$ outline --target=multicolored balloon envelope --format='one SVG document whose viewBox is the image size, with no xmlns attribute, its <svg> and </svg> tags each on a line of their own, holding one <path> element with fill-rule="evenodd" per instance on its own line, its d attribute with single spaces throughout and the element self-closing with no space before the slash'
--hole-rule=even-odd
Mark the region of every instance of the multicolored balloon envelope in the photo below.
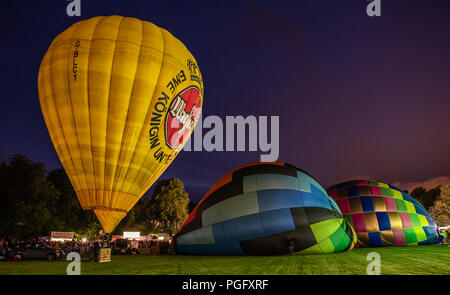
<svg viewBox="0 0 450 295">
<path fill-rule="evenodd" d="M 356 234 L 344 219 L 336 204 L 317 181 L 305 172 L 291 165 L 281 162 L 262 163 L 257 162 L 245 165 L 234 170 L 218 181 L 204 197 L 190 215 L 176 237 L 177 251 L 182 254 L 248 255 L 272 255 L 287 254 L 291 250 L 301 253 L 328 253 L 351 250 L 356 242 Z"/>
<path fill-rule="evenodd" d="M 329 195 L 336 200 L 342 213 L 348 222 L 351 223 L 356 232 L 358 239 L 358 246 L 365 247 L 433 244 L 437 242 L 438 238 L 436 224 L 422 205 L 403 191 L 391 185 L 375 181 L 359 180 L 354 180 L 335 185 L 327 189 Z"/>
</svg>

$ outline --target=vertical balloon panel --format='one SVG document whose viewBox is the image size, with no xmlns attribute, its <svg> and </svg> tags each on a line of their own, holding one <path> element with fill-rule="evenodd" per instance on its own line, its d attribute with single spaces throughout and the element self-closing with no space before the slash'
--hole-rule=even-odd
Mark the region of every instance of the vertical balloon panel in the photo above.
<svg viewBox="0 0 450 295">
<path fill-rule="evenodd" d="M 106 232 L 111 232 L 145 192 L 154 183 L 176 156 L 194 129 L 203 103 L 203 82 L 195 59 L 181 42 L 168 32 L 148 22 L 116 16 L 90 18 L 75 24 L 55 38 L 44 57 L 39 71 L 38 86 L 42 112 L 56 151 L 74 187 L 83 209 L 93 209 Z"/>
</svg>

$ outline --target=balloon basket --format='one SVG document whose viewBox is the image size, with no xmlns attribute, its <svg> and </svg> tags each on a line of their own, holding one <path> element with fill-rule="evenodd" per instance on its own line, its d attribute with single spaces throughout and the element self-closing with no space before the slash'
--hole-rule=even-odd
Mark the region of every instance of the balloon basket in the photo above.
<svg viewBox="0 0 450 295">
<path fill-rule="evenodd" d="M 111 260 L 111 248 L 101 248 L 100 251 L 98 259 L 98 262 L 102 263 L 105 262 L 110 262 Z"/>
</svg>

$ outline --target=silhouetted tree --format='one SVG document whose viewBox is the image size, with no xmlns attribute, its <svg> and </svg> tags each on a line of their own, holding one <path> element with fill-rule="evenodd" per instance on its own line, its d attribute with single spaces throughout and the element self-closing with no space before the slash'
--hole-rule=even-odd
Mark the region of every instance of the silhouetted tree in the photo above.
<svg viewBox="0 0 450 295">
<path fill-rule="evenodd" d="M 440 187 L 440 194 L 439 198 L 438 198 L 430 209 L 429 212 L 432 217 L 439 226 L 446 226 L 450 225 L 450 185 L 446 185 L 448 186 L 444 186 Z"/>
<path fill-rule="evenodd" d="M 155 187 L 152 199 L 150 212 L 158 228 L 168 232 L 174 234 L 178 231 L 188 215 L 188 207 L 189 201 L 188 194 L 185 190 L 183 182 L 175 177 L 170 179 L 158 181 Z"/>
<path fill-rule="evenodd" d="M 114 231 L 114 234 L 121 234 L 125 231 L 138 231 L 142 233 L 140 234 L 146 235 L 150 233 L 155 231 L 154 217 L 151 208 L 152 204 L 151 200 L 144 196 L 140 199 L 127 215 L 120 223 Z"/>
<path fill-rule="evenodd" d="M 18 154 L 13 156 L 9 160 L 9 164 L 3 163 L 0 166 L 0 227 L 1 235 L 5 235 L 21 237 L 35 237 L 38 235 L 44 235 L 49 233 L 49 231 L 62 224 L 58 217 L 56 204 L 57 204 L 59 193 L 52 184 L 47 181 L 45 166 L 42 162 L 34 162 L 22 155 Z"/>
<path fill-rule="evenodd" d="M 439 196 L 440 194 L 440 187 L 437 187 L 428 191 L 425 188 L 421 187 L 420 187 L 413 189 L 410 195 L 414 198 L 420 203 L 428 210 L 433 204 Z"/>
<path fill-rule="evenodd" d="M 59 191 L 59 197 L 56 203 L 56 208 L 58 216 L 61 222 L 60 228 L 56 228 L 53 230 L 70 231 L 74 231 L 76 232 L 86 230 L 87 225 L 90 223 L 86 213 L 82 208 L 78 200 L 72 185 L 64 169 L 55 169 L 49 173 L 47 180 Z"/>
</svg>

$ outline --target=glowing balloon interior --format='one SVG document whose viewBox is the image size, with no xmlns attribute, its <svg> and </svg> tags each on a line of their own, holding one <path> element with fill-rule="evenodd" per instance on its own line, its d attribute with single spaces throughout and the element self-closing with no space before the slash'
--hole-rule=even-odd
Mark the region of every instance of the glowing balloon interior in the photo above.
<svg viewBox="0 0 450 295">
<path fill-rule="evenodd" d="M 203 82 L 196 60 L 183 44 L 167 31 L 151 23 L 133 18 L 117 16 L 93 17 L 76 23 L 56 37 L 43 58 L 39 71 L 38 85 L 41 108 L 55 149 L 84 209 L 93 209 L 106 232 L 112 232 L 119 222 L 158 178 L 173 160 L 191 134 L 199 117 L 203 101 Z"/>
</svg>

